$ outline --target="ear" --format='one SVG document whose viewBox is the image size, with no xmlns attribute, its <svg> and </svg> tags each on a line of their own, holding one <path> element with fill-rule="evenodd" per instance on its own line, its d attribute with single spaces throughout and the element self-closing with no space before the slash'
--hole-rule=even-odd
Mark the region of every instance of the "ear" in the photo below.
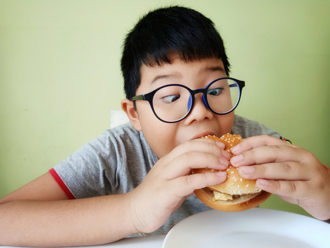
<svg viewBox="0 0 330 248">
<path fill-rule="evenodd" d="M 134 107 L 133 102 L 132 100 L 124 99 L 121 102 L 121 106 L 123 111 L 125 112 L 134 128 L 138 131 L 142 131 L 141 126 L 139 119 L 138 114 Z"/>
</svg>

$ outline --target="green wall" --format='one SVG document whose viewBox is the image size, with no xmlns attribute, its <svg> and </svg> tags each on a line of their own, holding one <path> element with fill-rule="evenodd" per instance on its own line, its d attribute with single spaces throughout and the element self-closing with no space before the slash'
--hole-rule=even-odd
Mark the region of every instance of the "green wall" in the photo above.
<svg viewBox="0 0 330 248">
<path fill-rule="evenodd" d="M 232 67 L 232 77 L 247 81 L 241 103 L 235 113 L 258 121 L 276 130 L 299 145 L 311 151 L 326 165 L 330 165 L 328 142 L 330 138 L 329 128 L 330 124 L 329 110 L 330 76 L 330 1 L 284 0 L 273 1 L 249 0 L 208 0 L 200 1 L 184 0 L 144 1 L 126 0 L 118 1 L 92 0 L 50 1 L 32 0 L 0 0 L 0 185 L 0 198 L 44 173 L 76 150 L 82 145 L 100 134 L 110 126 L 110 109 L 120 109 L 120 100 L 124 97 L 119 63 L 121 52 L 121 45 L 125 35 L 141 15 L 150 9 L 171 4 L 179 4 L 197 9 L 213 20 L 224 39 Z M 306 214 L 302 210 L 273 196 L 262 207 L 279 209 Z"/>
</svg>

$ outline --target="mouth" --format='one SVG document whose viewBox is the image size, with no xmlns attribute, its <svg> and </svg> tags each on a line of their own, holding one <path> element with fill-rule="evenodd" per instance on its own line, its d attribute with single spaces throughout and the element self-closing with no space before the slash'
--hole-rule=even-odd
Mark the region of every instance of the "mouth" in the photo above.
<svg viewBox="0 0 330 248">
<path fill-rule="evenodd" d="M 191 140 L 196 139 L 198 139 L 204 137 L 208 135 L 213 135 L 211 136 L 215 135 L 215 133 L 208 131 L 204 132 L 198 134 L 194 136 L 193 136 Z"/>
</svg>

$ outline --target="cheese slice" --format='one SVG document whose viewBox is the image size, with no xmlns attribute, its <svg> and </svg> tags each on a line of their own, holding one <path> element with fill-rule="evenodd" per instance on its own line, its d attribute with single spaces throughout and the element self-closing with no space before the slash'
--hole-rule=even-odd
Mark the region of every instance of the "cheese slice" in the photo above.
<svg viewBox="0 0 330 248">
<path fill-rule="evenodd" d="M 222 193 L 215 191 L 213 191 L 213 194 L 214 196 L 212 200 L 215 201 L 220 200 L 225 201 L 229 200 L 233 200 L 233 199 L 232 195 L 226 194 L 227 193 Z"/>
</svg>

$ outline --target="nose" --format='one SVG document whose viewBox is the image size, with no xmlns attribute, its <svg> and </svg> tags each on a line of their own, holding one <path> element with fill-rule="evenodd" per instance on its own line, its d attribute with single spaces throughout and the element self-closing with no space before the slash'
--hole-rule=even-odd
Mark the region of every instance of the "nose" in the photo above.
<svg viewBox="0 0 330 248">
<path fill-rule="evenodd" d="M 188 109 L 191 109 L 193 107 L 192 104 L 192 99 L 193 99 L 191 95 L 188 100 Z M 203 93 L 202 100 L 203 98 L 203 102 L 205 106 L 205 107 L 209 108 L 207 105 L 204 94 Z"/>
<path fill-rule="evenodd" d="M 188 105 L 189 109 L 192 108 L 190 113 L 189 114 L 183 121 L 184 121 L 186 125 L 191 123 L 195 121 L 198 122 L 202 121 L 206 119 L 211 119 L 213 118 L 213 114 L 209 108 L 208 109 L 207 104 L 204 95 L 196 94 L 195 95 L 195 101 L 193 107 L 192 104 L 192 98 L 190 97 L 188 101 Z"/>
<path fill-rule="evenodd" d="M 201 93 L 203 94 L 202 97 L 203 102 L 206 108 L 209 108 L 205 98 L 204 91 L 204 89 L 198 89 L 196 90 L 195 90 L 193 94 L 195 96 L 190 95 L 188 102 L 188 110 L 189 110 L 193 107 L 192 104 L 193 97 L 197 96 L 196 95 L 196 94 Z"/>
</svg>

